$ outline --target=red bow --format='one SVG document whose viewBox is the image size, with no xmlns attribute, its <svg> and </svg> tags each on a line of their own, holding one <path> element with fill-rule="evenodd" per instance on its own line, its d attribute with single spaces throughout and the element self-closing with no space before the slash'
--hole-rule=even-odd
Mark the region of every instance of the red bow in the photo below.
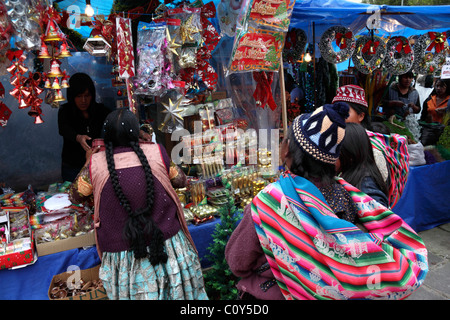
<svg viewBox="0 0 450 320">
<path fill-rule="evenodd" d="M 369 51 L 368 53 L 370 54 L 375 54 L 376 52 L 376 50 L 379 44 L 379 41 L 375 41 L 369 40 L 364 46 L 362 50 L 363 53 L 367 53 Z"/>
<path fill-rule="evenodd" d="M 22 57 L 23 51 L 21 50 L 8 50 L 6 54 L 7 58 L 11 61 L 16 58 L 22 61 L 26 60 L 25 59 L 25 57 Z"/>
<path fill-rule="evenodd" d="M 399 37 L 396 38 L 397 42 L 396 49 L 396 50 L 399 54 L 403 48 L 405 54 L 409 54 L 412 51 L 410 46 L 409 43 L 408 44 L 406 40 L 404 43 L 404 39 Z"/>
<path fill-rule="evenodd" d="M 271 85 L 273 81 L 273 73 L 271 72 L 258 71 L 253 73 L 253 78 L 257 83 L 256 88 L 253 94 L 254 99 L 256 100 L 257 106 L 264 108 L 267 103 L 273 112 L 277 107 L 273 97 L 272 92 Z"/>
<path fill-rule="evenodd" d="M 41 12 L 41 17 L 39 22 L 40 22 L 42 28 L 45 29 L 45 27 L 48 23 L 50 20 L 54 20 L 56 24 L 60 24 L 62 20 L 60 13 L 55 9 L 52 7 L 48 7 L 45 9 L 41 6 L 39 5 L 36 9 Z"/>
<path fill-rule="evenodd" d="M 441 33 L 437 32 L 428 32 L 429 36 L 432 41 L 431 43 L 427 49 L 427 51 L 431 51 L 434 47 L 435 49 L 436 54 L 437 53 L 441 52 L 444 48 L 445 42 L 447 37 L 446 36 L 446 32 Z"/>
<path fill-rule="evenodd" d="M 340 49 L 344 49 L 348 47 L 347 46 L 346 39 L 351 39 L 353 35 L 351 31 L 348 32 L 344 34 L 340 33 L 336 33 L 335 40 L 336 38 L 336 45 L 339 46 Z"/>
</svg>

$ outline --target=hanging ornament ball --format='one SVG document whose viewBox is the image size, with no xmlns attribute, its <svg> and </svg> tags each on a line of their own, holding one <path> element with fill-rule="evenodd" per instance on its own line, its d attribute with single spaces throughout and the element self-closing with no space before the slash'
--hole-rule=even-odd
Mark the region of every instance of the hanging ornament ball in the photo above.
<svg viewBox="0 0 450 320">
<path fill-rule="evenodd" d="M 352 56 L 352 60 L 357 70 L 364 74 L 368 74 L 372 72 L 376 69 L 380 67 L 386 55 L 386 44 L 383 39 L 378 36 L 360 36 L 356 41 L 356 47 L 354 51 Z"/>
<path fill-rule="evenodd" d="M 407 72 L 412 68 L 414 61 L 414 52 L 411 46 L 410 42 L 406 37 L 402 36 L 397 36 L 392 38 L 387 42 L 386 47 L 387 53 L 384 62 L 387 71 L 394 75 L 398 75 L 403 74 Z"/>
<path fill-rule="evenodd" d="M 414 44 L 414 49 L 415 61 L 413 68 L 417 74 L 432 75 L 437 73 L 439 74 L 443 64 L 445 63 L 446 57 L 446 51 L 448 50 L 449 46 L 447 42 L 447 32 L 440 33 L 438 32 L 427 32 L 419 37 Z"/>
<path fill-rule="evenodd" d="M 122 96 L 123 94 L 123 92 L 119 89 L 117 92 L 118 97 L 119 96 Z"/>
<path fill-rule="evenodd" d="M 349 28 L 342 26 L 334 26 L 329 28 L 324 32 L 318 45 L 322 57 L 328 62 L 333 64 L 337 64 L 345 61 L 349 59 L 353 52 L 355 48 L 355 38 L 352 32 Z M 339 49 L 339 51 L 335 51 L 333 47 L 334 42 Z"/>
</svg>

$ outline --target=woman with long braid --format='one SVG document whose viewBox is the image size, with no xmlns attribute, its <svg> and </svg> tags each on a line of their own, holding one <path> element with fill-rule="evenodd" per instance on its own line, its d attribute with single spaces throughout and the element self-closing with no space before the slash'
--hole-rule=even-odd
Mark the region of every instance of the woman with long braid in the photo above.
<svg viewBox="0 0 450 320">
<path fill-rule="evenodd" d="M 207 299 L 199 258 L 185 221 L 181 204 L 172 186 L 170 176 L 170 160 L 164 148 L 157 144 L 139 144 L 139 124 L 135 115 L 127 109 L 118 109 L 109 114 L 104 123 L 104 133 L 105 151 L 92 150 L 86 154 L 86 164 L 72 185 L 70 192 L 72 202 L 79 203 L 94 202 L 94 223 L 97 246 L 102 262 L 99 274 L 110 299 L 157 299 L 161 300 L 182 299 Z"/>
</svg>

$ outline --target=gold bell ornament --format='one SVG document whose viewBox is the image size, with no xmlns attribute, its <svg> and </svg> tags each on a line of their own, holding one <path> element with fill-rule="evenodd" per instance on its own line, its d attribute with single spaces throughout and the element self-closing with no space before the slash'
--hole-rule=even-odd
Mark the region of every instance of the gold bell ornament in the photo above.
<svg viewBox="0 0 450 320">
<path fill-rule="evenodd" d="M 46 75 L 49 77 L 58 77 L 62 76 L 62 73 L 60 69 L 60 62 L 55 59 L 54 58 L 51 62 L 50 72 Z"/>
<path fill-rule="evenodd" d="M 46 33 L 45 34 L 44 41 L 61 41 L 62 39 L 59 32 L 56 22 L 54 20 L 50 20 L 47 25 Z"/>
<path fill-rule="evenodd" d="M 64 41 L 60 47 L 60 51 L 58 55 L 58 58 L 63 58 L 72 56 L 69 50 L 68 49 L 68 45 L 66 41 Z"/>
<path fill-rule="evenodd" d="M 41 48 L 38 57 L 39 58 L 45 59 L 46 58 L 51 58 L 50 54 L 49 53 L 48 48 L 44 41 L 42 39 L 41 44 Z"/>
<path fill-rule="evenodd" d="M 51 87 L 53 89 L 61 89 L 61 87 L 59 82 L 59 78 L 55 77 L 55 78 Z"/>
</svg>

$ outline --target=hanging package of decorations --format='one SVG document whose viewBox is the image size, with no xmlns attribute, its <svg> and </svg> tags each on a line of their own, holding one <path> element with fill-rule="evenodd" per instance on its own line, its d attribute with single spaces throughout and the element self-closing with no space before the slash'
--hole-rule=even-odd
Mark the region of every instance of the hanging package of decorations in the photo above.
<svg viewBox="0 0 450 320">
<path fill-rule="evenodd" d="M 135 64 L 133 44 L 132 39 L 131 20 L 126 18 L 118 17 L 116 18 L 117 46 L 117 55 L 119 70 L 119 77 L 125 79 L 135 76 Z"/>
<path fill-rule="evenodd" d="M 165 70 L 166 66 L 165 59 L 166 31 L 166 23 L 150 23 L 140 22 L 138 26 L 137 39 L 137 64 L 136 77 L 133 79 L 135 87 L 135 93 L 145 95 L 161 95 L 164 89 L 163 82 L 163 78 L 166 74 Z"/>
<path fill-rule="evenodd" d="M 22 50 L 30 51 L 39 49 L 41 43 L 40 38 L 42 31 L 41 27 L 38 22 L 40 18 L 39 13 L 36 9 L 45 7 L 45 0 L 10 0 L 8 1 L 4 1 L 8 15 L 14 30 L 15 44 L 16 47 Z"/>
<path fill-rule="evenodd" d="M 202 10 L 200 8 L 178 7 L 180 8 L 171 9 L 167 11 L 167 16 L 171 19 L 179 19 L 181 22 L 179 26 L 176 30 L 177 32 L 176 36 L 177 38 L 177 42 L 183 45 L 196 47 L 200 45 L 202 40 L 201 31 L 202 31 L 200 15 Z"/>
<path fill-rule="evenodd" d="M 403 74 L 407 72 L 412 68 L 414 61 L 414 52 L 411 47 L 409 40 L 403 36 L 397 36 L 392 38 L 386 43 L 387 53 L 384 62 L 387 71 L 394 75 L 398 75 Z"/>
<path fill-rule="evenodd" d="M 301 57 L 305 49 L 307 41 L 307 36 L 305 32 L 301 29 L 293 28 L 287 33 L 283 51 L 283 61 L 285 62 L 294 63 L 298 61 Z"/>
<path fill-rule="evenodd" d="M 181 79 L 186 82 L 186 90 L 193 89 L 192 85 L 195 81 L 196 76 L 198 76 L 198 80 L 202 82 L 206 90 L 213 91 L 216 89 L 216 85 L 218 80 L 218 76 L 216 72 L 209 62 L 212 57 L 212 53 L 219 42 L 221 37 L 208 19 L 215 17 L 216 11 L 214 3 L 211 2 L 201 7 L 201 26 L 202 30 L 201 34 L 202 38 L 202 44 L 196 52 L 195 59 L 195 64 L 191 67 L 184 68 L 180 73 L 181 75 Z M 196 94 L 201 93 L 196 89 L 197 92 L 193 92 Z"/>
<path fill-rule="evenodd" d="M 349 59 L 352 55 L 355 49 L 356 45 L 355 37 L 350 29 L 346 27 L 342 26 L 334 26 L 329 28 L 324 32 L 318 45 L 319 49 L 324 60 L 328 62 L 333 64 L 337 64 L 345 61 Z M 337 48 L 340 50 L 336 52 L 333 46 L 335 42 Z"/>
<path fill-rule="evenodd" d="M 236 34 L 230 61 L 229 73 L 237 72 L 260 71 L 278 71 L 280 66 L 280 59 L 285 37 L 285 32 L 258 28 L 249 25 L 247 29 L 239 29 Z"/>
<path fill-rule="evenodd" d="M 221 34 L 223 36 L 235 37 L 237 19 L 240 11 L 243 0 L 221 0 L 217 7 L 217 16 L 220 28 Z"/>
<path fill-rule="evenodd" d="M 244 0 L 238 18 L 236 32 L 229 66 L 227 71 L 227 75 L 237 72 L 260 71 L 278 72 L 280 66 L 280 62 L 286 35 L 288 29 L 295 0 Z"/>
<path fill-rule="evenodd" d="M 244 0 L 240 14 L 238 17 L 238 24 L 245 26 L 250 21 L 259 25 L 262 26 L 277 30 L 288 31 L 292 11 L 295 4 L 295 0 Z"/>
<path fill-rule="evenodd" d="M 383 39 L 377 36 L 373 35 L 374 36 L 360 36 L 357 40 L 355 49 L 352 56 L 352 60 L 357 70 L 364 74 L 368 74 L 372 72 L 381 66 L 381 64 L 385 58 L 386 52 L 386 44 Z"/>
<path fill-rule="evenodd" d="M 415 62 L 412 68 L 419 74 L 428 75 L 439 74 L 443 64 L 445 63 L 446 57 L 446 52 L 449 47 L 447 43 L 447 32 L 438 33 L 440 32 L 427 32 L 419 37 L 414 44 L 414 50 Z"/>
</svg>

